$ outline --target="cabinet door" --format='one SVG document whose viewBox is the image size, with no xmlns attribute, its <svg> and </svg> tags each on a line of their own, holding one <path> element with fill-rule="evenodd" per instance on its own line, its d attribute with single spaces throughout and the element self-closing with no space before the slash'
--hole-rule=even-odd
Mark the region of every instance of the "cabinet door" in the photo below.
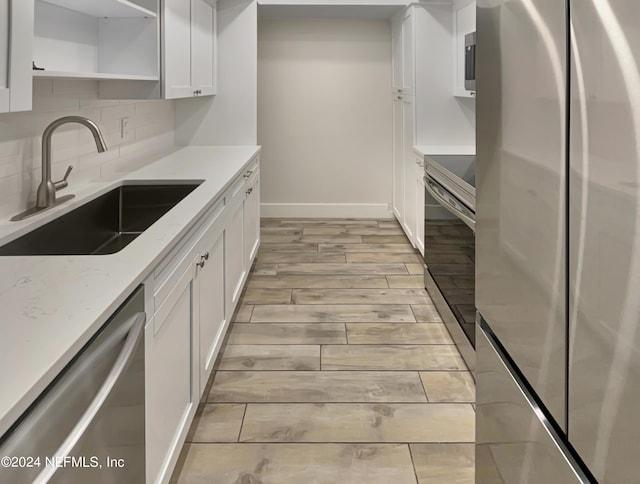
<svg viewBox="0 0 640 484">
<path fill-rule="evenodd" d="M 0 112 L 8 112 L 10 108 L 9 70 L 9 37 L 10 33 L 9 4 L 9 0 L 0 0 Z"/>
<path fill-rule="evenodd" d="M 246 270 L 245 266 L 244 247 L 244 206 L 245 202 L 244 197 L 238 197 L 235 202 L 230 208 L 230 216 L 227 223 L 226 234 L 225 261 L 225 308 L 227 320 L 230 319 L 239 299 Z"/>
<path fill-rule="evenodd" d="M 225 332 L 228 324 L 225 315 L 224 263 L 225 233 L 221 226 L 212 233 L 213 243 L 207 244 L 202 256 L 201 265 L 198 271 L 197 278 L 199 297 L 199 363 L 200 377 L 199 393 L 201 397 L 212 369 Z"/>
<path fill-rule="evenodd" d="M 402 102 L 402 124 L 403 140 L 402 153 L 404 169 L 404 219 L 402 224 L 407 236 L 415 247 L 415 241 L 416 212 L 415 207 L 416 203 L 415 182 L 415 167 L 413 147 L 414 133 L 414 118 L 413 101 L 411 97 L 404 96 Z"/>
<path fill-rule="evenodd" d="M 400 223 L 402 224 L 404 220 L 404 175 L 403 154 L 404 150 L 403 131 L 403 96 L 394 96 L 393 105 L 393 181 L 392 207 L 394 214 Z"/>
<path fill-rule="evenodd" d="M 412 10 L 408 9 L 402 21 L 402 67 L 403 73 L 402 77 L 403 81 L 403 92 L 406 94 L 413 94 L 414 80 L 414 33 L 413 22 L 414 22 Z"/>
<path fill-rule="evenodd" d="M 402 47 L 403 43 L 402 28 L 402 16 L 394 16 L 391 21 L 392 49 L 392 87 L 395 92 L 402 92 L 403 86 L 403 54 Z"/>
<path fill-rule="evenodd" d="M 190 97 L 194 96 L 194 87 L 191 56 L 191 18 L 192 0 L 164 0 L 163 19 L 163 43 L 164 61 L 163 65 L 164 77 L 164 97 L 168 99 Z"/>
<path fill-rule="evenodd" d="M 191 0 L 192 10 L 191 37 L 192 41 L 191 50 L 191 59 L 193 74 L 193 85 L 195 90 L 198 90 L 198 95 L 211 95 L 216 93 L 216 5 L 215 0 Z"/>
<path fill-rule="evenodd" d="M 250 186 L 247 190 L 245 204 L 245 248 L 246 268 L 249 270 L 258 250 L 260 241 L 260 181 L 258 172 L 254 182 Z"/>
<path fill-rule="evenodd" d="M 32 71 L 31 66 L 33 34 L 34 4 L 33 0 L 0 0 L 0 112 L 24 111 L 32 109 Z"/>
<path fill-rule="evenodd" d="M 145 329 L 146 401 L 147 482 L 167 482 L 176 462 L 191 419 L 197 406 L 197 398 L 195 394 L 192 349 L 192 333 L 197 322 L 197 308 L 198 298 L 195 281 L 195 259 L 185 272 Z"/>
<path fill-rule="evenodd" d="M 416 204 L 416 224 L 415 233 L 416 247 L 424 258 L 425 252 L 424 243 L 425 227 L 424 223 L 425 215 L 425 197 L 424 174 L 424 161 L 420 158 L 416 158 L 415 176 Z"/>
</svg>

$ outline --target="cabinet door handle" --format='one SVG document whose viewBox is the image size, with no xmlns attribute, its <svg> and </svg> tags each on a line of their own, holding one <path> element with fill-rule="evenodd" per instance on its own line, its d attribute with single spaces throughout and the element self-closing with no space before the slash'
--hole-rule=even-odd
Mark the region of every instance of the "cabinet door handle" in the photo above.
<svg viewBox="0 0 640 484">
<path fill-rule="evenodd" d="M 205 255 L 204 253 L 203 257 L 205 261 L 208 260 L 209 260 L 209 256 L 210 256 L 209 252 L 205 252 Z"/>
<path fill-rule="evenodd" d="M 398 92 L 402 93 L 403 91 L 403 89 L 398 89 Z"/>
<path fill-rule="evenodd" d="M 399 100 L 402 100 L 404 98 L 401 96 L 397 96 L 398 101 Z"/>
<path fill-rule="evenodd" d="M 199 261 L 197 263 L 196 261 L 196 266 L 200 266 L 198 267 L 203 268 L 205 266 L 206 260 L 204 257 L 205 256 L 201 256 Z"/>
<path fill-rule="evenodd" d="M 247 172 L 242 176 L 246 179 L 247 179 L 253 174 L 253 170 L 247 170 Z"/>
<path fill-rule="evenodd" d="M 253 187 L 249 188 L 246 192 L 247 195 L 250 195 L 252 193 L 253 189 Z"/>
</svg>

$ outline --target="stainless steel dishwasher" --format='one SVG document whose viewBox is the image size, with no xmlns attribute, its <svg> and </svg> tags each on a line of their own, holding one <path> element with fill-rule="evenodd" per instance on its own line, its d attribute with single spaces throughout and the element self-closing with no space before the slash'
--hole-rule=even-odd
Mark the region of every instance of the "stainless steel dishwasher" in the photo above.
<svg viewBox="0 0 640 484">
<path fill-rule="evenodd" d="M 144 345 L 144 292 L 141 285 L 86 345 L 5 435 L 0 440 L 0 457 L 4 458 L 0 471 L 0 482 L 16 484 L 29 483 L 125 483 L 140 484 L 145 482 L 145 410 Z"/>
</svg>

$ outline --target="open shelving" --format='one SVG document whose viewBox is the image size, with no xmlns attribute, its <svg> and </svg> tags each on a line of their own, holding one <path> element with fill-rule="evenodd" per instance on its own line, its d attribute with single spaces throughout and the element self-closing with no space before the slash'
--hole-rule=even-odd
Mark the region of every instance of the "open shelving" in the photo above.
<svg viewBox="0 0 640 484">
<path fill-rule="evenodd" d="M 160 60 L 159 47 L 159 37 L 158 0 L 35 0 L 35 9 L 33 57 L 36 66 L 45 69 L 32 71 L 33 78 L 83 79 L 142 81 L 158 81 Z"/>
<path fill-rule="evenodd" d="M 121 18 L 144 17 L 157 17 L 156 13 L 141 6 L 127 0 L 41 0 L 44 2 L 93 17 L 110 17 Z"/>
<path fill-rule="evenodd" d="M 53 71 L 43 71 L 33 71 L 33 78 L 70 79 L 102 80 L 129 80 L 152 81 L 158 81 L 160 77 L 156 76 L 133 75 L 125 74 L 116 74 L 93 72 L 75 72 Z"/>
</svg>

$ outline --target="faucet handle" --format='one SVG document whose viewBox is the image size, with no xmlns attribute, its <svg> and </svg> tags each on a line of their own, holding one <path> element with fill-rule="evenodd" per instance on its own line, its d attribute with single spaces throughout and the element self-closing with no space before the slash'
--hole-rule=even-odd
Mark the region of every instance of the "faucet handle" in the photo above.
<svg viewBox="0 0 640 484">
<path fill-rule="evenodd" d="M 54 182 L 54 186 L 56 190 L 60 190 L 66 188 L 68 185 L 68 178 L 73 169 L 73 165 L 69 165 L 62 179 L 62 180 Z"/>
</svg>

